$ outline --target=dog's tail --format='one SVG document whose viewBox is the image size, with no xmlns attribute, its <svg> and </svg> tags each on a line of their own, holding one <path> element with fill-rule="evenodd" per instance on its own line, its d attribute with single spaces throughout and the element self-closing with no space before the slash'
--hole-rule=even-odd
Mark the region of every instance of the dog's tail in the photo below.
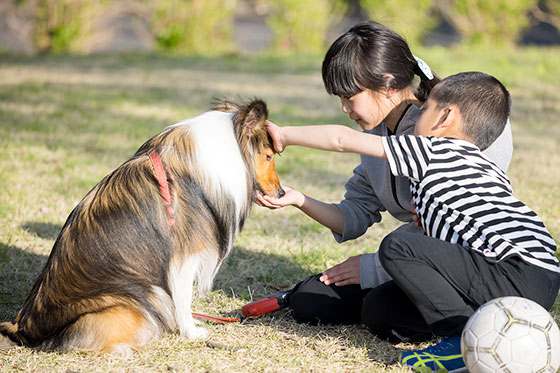
<svg viewBox="0 0 560 373">
<path fill-rule="evenodd" d="M 18 328 L 17 324 L 10 322 L 2 322 L 0 325 L 0 352 L 7 350 L 17 345 L 16 341 L 18 341 L 17 334 Z"/>
</svg>

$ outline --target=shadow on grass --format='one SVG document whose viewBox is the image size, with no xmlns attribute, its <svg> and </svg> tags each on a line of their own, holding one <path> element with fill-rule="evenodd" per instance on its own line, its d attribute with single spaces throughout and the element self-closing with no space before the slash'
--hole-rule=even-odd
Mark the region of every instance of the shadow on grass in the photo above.
<svg viewBox="0 0 560 373">
<path fill-rule="evenodd" d="M 227 294 L 236 296 L 246 301 L 250 301 L 256 299 L 281 291 L 286 290 L 294 286 L 298 281 L 311 275 L 312 273 L 297 264 L 289 258 L 275 254 L 258 252 L 239 247 L 234 247 L 231 254 L 224 262 L 214 281 L 214 290 L 219 289 L 223 290 Z"/>
<path fill-rule="evenodd" d="M 227 294 L 234 292 L 235 296 L 250 302 L 273 294 L 277 292 L 290 289 L 298 282 L 315 273 L 309 271 L 296 264 L 289 258 L 272 254 L 255 252 L 244 248 L 236 247 L 216 277 L 214 289 L 221 289 Z M 366 347 L 369 360 L 386 365 L 395 364 L 400 353 L 405 350 L 386 341 L 381 340 L 371 334 L 364 325 L 313 325 L 297 323 L 287 308 L 265 315 L 243 321 L 247 325 L 256 325 L 267 326 L 285 333 L 292 334 L 312 340 L 322 340 L 326 338 L 339 341 L 340 349 L 345 350 L 345 346 Z M 224 316 L 231 317 L 237 317 L 242 314 L 239 309 Z M 253 292 L 247 295 L 248 287 Z"/>
<path fill-rule="evenodd" d="M 130 70 L 132 68 L 139 68 L 153 70 L 171 70 L 192 69 L 201 71 L 218 72 L 231 71 L 239 73 L 280 73 L 307 74 L 311 72 L 320 72 L 322 58 L 302 55 L 298 56 L 250 55 L 233 55 L 214 57 L 177 55 L 160 53 L 140 53 L 116 54 L 96 54 L 84 56 L 78 55 L 49 55 L 29 56 L 0 53 L 0 63 L 30 66 L 62 68 L 73 71 L 88 71 L 94 68 L 101 68 L 114 71 Z"/>
<path fill-rule="evenodd" d="M 25 223 L 21 225 L 21 228 L 30 233 L 32 233 L 43 239 L 51 240 L 55 240 L 58 236 L 63 226 L 61 224 L 57 224 L 44 222 L 30 222 Z"/>
<path fill-rule="evenodd" d="M 213 290 L 222 290 L 229 296 L 235 296 L 250 302 L 251 296 L 261 297 L 293 286 L 294 282 L 309 275 L 301 266 L 295 263 L 288 258 L 272 254 L 255 252 L 247 249 L 236 247 L 230 257 L 225 262 L 218 273 L 214 282 Z M 21 248 L 4 243 L 0 243 L 0 317 L 0 321 L 14 315 L 22 305 L 35 280 L 45 264 L 48 256 L 31 253 Z M 62 226 L 56 224 L 37 222 L 28 222 L 22 225 L 23 229 L 36 234 L 41 238 L 55 240 Z"/>
<path fill-rule="evenodd" d="M 383 365 L 393 365 L 398 363 L 398 358 L 401 353 L 409 350 L 400 344 L 394 344 L 379 338 L 370 333 L 368 329 L 362 324 L 346 325 L 327 325 L 321 324 L 317 325 L 303 324 L 297 323 L 292 316 L 289 309 L 283 309 L 257 318 L 245 320 L 244 325 L 254 326 L 259 328 L 265 327 L 277 330 L 282 337 L 277 337 L 286 339 L 287 344 L 295 339 L 290 335 L 296 335 L 300 343 L 313 344 L 324 344 L 326 339 L 332 341 L 332 343 L 326 342 L 327 348 L 334 348 L 333 353 L 340 353 L 344 354 L 349 347 L 362 348 L 366 350 L 368 360 Z"/>
<path fill-rule="evenodd" d="M 15 246 L 0 242 L 0 321 L 8 320 L 14 317 L 25 300 L 36 278 L 46 262 L 47 256 L 31 253 L 21 248 Z"/>
<path fill-rule="evenodd" d="M 231 255 L 224 263 L 215 280 L 214 290 L 222 290 L 227 294 L 249 301 L 290 288 L 298 281 L 313 274 L 294 262 L 290 258 L 278 255 L 253 251 L 242 247 L 235 247 Z M 335 326 L 325 325 L 313 326 L 296 323 L 287 310 L 283 310 L 245 322 L 250 324 L 266 325 L 290 334 L 296 334 L 311 340 L 329 338 L 341 340 L 340 344 L 342 349 L 349 345 L 359 347 L 366 346 L 370 360 L 383 364 L 393 364 L 401 350 L 393 348 L 388 342 L 381 341 L 370 334 L 366 328 L 360 325 L 348 326 Z M 21 248 L 0 242 L 0 322 L 13 319 L 25 300 L 36 278 L 47 260 L 47 256 L 30 253 Z M 54 224 L 30 222 L 24 224 L 22 228 L 48 239 L 56 237 L 60 226 Z"/>
</svg>

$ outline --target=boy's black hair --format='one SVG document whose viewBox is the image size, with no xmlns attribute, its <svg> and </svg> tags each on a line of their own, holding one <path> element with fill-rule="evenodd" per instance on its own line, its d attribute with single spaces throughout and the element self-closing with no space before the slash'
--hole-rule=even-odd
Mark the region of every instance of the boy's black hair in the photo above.
<svg viewBox="0 0 560 373">
<path fill-rule="evenodd" d="M 418 65 L 405 39 L 395 32 L 381 24 L 371 21 L 367 21 L 356 25 L 338 38 L 331 46 L 325 56 L 322 67 L 322 76 L 326 91 L 330 94 L 342 97 L 350 97 L 365 89 L 378 90 L 384 88 L 390 88 L 403 89 L 411 85 L 416 74 L 421 76 L 421 82 L 415 93 L 416 97 L 421 101 L 425 101 L 431 90 L 440 80 L 437 76 L 430 80 L 418 72 Z M 386 74 L 391 74 L 394 78 L 383 77 Z"/>
<path fill-rule="evenodd" d="M 455 104 L 458 108 L 463 120 L 463 133 L 476 145 L 482 150 L 488 148 L 500 135 L 503 131 L 510 114 L 511 99 L 509 93 L 502 83 L 493 76 L 480 72 L 463 72 L 448 77 L 442 80 L 431 94 L 430 98 L 435 100 L 438 111 Z"/>
</svg>

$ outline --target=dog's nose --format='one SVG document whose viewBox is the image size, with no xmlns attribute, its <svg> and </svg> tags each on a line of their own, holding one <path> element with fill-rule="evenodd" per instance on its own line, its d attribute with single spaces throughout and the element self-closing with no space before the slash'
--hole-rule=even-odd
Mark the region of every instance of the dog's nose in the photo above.
<svg viewBox="0 0 560 373">
<path fill-rule="evenodd" d="M 286 194 L 282 187 L 280 187 L 278 191 L 278 198 L 281 198 Z"/>
</svg>

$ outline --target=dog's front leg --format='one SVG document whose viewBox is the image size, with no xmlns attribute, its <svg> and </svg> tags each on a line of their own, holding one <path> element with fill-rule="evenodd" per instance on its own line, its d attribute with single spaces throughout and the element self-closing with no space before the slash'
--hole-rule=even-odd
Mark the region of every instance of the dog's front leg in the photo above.
<svg viewBox="0 0 560 373">
<path fill-rule="evenodd" d="M 192 315 L 191 307 L 193 292 L 193 287 L 194 279 L 200 264 L 199 257 L 192 256 L 172 267 L 170 273 L 170 287 L 175 309 L 175 319 L 181 336 L 185 336 L 191 339 L 202 339 L 208 337 L 208 332 L 206 328 L 196 326 Z"/>
</svg>

